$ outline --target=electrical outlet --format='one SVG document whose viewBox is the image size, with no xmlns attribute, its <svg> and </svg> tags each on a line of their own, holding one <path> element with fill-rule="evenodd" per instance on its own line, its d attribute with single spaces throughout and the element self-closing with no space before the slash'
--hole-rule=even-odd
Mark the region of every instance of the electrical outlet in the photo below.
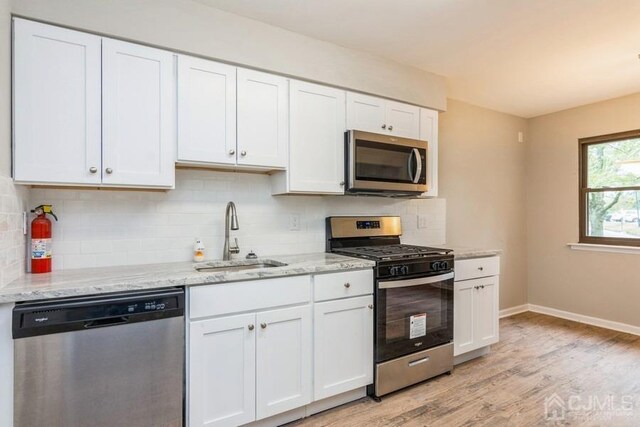
<svg viewBox="0 0 640 427">
<path fill-rule="evenodd" d="M 427 215 L 419 215 L 417 216 L 418 228 L 427 228 L 428 226 L 429 219 Z"/>
<path fill-rule="evenodd" d="M 300 229 L 300 215 L 298 214 L 291 214 L 289 217 L 289 230 L 292 231 L 299 231 Z"/>
</svg>

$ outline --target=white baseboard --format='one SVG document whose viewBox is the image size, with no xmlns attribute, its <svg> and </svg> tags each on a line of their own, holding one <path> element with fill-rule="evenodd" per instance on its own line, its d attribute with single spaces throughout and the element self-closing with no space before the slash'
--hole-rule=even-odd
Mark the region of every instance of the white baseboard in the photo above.
<svg viewBox="0 0 640 427">
<path fill-rule="evenodd" d="M 528 304 L 529 308 L 529 311 L 548 315 L 590 325 L 640 336 L 640 327 L 623 323 L 579 314 L 552 308 L 532 304 Z"/>
<path fill-rule="evenodd" d="M 499 311 L 499 318 L 502 318 L 511 316 L 528 311 L 530 311 L 529 304 L 525 304 L 517 306 L 516 306 L 504 309 Z"/>
</svg>

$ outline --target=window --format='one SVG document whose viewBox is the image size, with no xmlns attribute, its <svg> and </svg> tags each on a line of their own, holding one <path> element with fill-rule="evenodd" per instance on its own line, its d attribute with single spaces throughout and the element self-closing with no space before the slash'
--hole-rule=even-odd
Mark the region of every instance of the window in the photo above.
<svg viewBox="0 0 640 427">
<path fill-rule="evenodd" d="M 640 246 L 640 130 L 580 139 L 580 242 L 616 245 Z"/>
</svg>

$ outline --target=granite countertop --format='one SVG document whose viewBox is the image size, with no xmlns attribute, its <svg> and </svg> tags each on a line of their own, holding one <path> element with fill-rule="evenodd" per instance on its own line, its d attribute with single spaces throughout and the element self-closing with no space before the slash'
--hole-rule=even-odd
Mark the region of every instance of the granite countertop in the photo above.
<svg viewBox="0 0 640 427">
<path fill-rule="evenodd" d="M 454 259 L 459 260 L 474 258 L 487 257 L 500 255 L 503 251 L 500 249 L 483 249 L 477 248 L 449 246 L 445 245 L 443 246 L 454 251 Z"/>
<path fill-rule="evenodd" d="M 187 262 L 68 270 L 36 275 L 28 274 L 0 288 L 0 303 L 4 303 L 126 291 L 181 286 L 190 286 L 310 274 L 371 268 L 376 264 L 372 261 L 325 253 L 277 256 L 253 260 L 233 260 L 234 265 L 240 265 L 261 262 L 273 262 L 286 265 L 274 267 L 235 271 L 199 272 L 195 270 L 195 266 L 222 265 L 222 261 L 214 261 L 199 263 Z"/>
</svg>

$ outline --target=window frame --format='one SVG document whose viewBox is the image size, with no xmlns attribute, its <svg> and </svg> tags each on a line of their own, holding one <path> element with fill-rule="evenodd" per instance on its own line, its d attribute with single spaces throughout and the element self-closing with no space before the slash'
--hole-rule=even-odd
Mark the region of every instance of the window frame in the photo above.
<svg viewBox="0 0 640 427">
<path fill-rule="evenodd" d="M 579 150 L 579 243 L 640 247 L 640 238 L 605 237 L 595 236 L 590 236 L 587 234 L 588 208 L 588 199 L 587 195 L 592 192 L 633 191 L 640 191 L 640 186 L 595 188 L 588 188 L 588 147 L 595 144 L 611 142 L 635 138 L 640 138 L 640 129 L 635 130 L 591 137 L 581 138 L 578 140 Z"/>
</svg>

